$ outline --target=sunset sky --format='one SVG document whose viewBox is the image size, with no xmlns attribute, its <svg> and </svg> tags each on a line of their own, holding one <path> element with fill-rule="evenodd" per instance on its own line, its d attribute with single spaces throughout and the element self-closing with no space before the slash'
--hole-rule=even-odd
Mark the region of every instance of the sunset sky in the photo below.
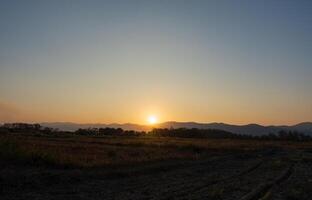
<svg viewBox="0 0 312 200">
<path fill-rule="evenodd" d="M 38 122 L 67 121 L 83 123 L 146 123 L 151 115 L 157 117 L 160 122 L 171 120 L 177 121 L 222 122 L 236 124 L 258 123 L 263 124 L 292 124 L 312 120 L 312 1 L 278 0 L 268 1 L 245 0 L 212 1 L 180 0 L 142 0 L 82 1 L 50 0 L 26 1 L 0 0 L 0 122 Z"/>
</svg>

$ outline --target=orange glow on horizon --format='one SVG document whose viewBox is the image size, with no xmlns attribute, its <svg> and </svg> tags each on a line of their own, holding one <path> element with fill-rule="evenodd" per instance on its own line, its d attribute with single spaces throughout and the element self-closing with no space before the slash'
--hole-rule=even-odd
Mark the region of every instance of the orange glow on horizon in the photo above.
<svg viewBox="0 0 312 200">
<path fill-rule="evenodd" d="M 156 124 L 158 122 L 158 118 L 154 115 L 150 115 L 147 120 L 150 125 Z"/>
</svg>

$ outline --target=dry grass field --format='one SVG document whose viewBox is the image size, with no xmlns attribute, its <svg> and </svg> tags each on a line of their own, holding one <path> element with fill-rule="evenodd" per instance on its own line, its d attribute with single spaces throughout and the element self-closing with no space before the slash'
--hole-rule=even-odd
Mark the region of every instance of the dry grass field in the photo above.
<svg viewBox="0 0 312 200">
<path fill-rule="evenodd" d="M 0 192 L 2 199 L 226 199 L 230 200 L 239 199 L 245 200 L 252 199 L 285 199 L 289 200 L 304 199 L 309 199 L 312 191 L 312 142 L 267 141 L 228 139 L 195 139 L 141 136 L 143 137 L 110 137 L 106 136 L 98 137 L 76 136 L 71 135 L 53 136 L 14 134 L 0 135 Z"/>
</svg>

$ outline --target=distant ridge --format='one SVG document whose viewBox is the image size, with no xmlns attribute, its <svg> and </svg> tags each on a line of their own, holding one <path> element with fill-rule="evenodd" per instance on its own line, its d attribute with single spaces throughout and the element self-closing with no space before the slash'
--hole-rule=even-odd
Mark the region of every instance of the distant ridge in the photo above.
<svg viewBox="0 0 312 200">
<path fill-rule="evenodd" d="M 164 128 L 189 128 L 210 129 L 218 129 L 227 131 L 238 134 L 248 135 L 259 136 L 271 133 L 276 133 L 280 131 L 281 130 L 289 130 L 296 131 L 304 133 L 308 135 L 312 135 L 312 122 L 306 122 L 291 126 L 264 126 L 257 124 L 237 125 L 233 125 L 222 123 L 206 123 L 186 122 L 167 122 L 160 124 L 159 127 Z"/>
<path fill-rule="evenodd" d="M 125 130 L 148 131 L 154 128 L 187 128 L 210 129 L 216 129 L 223 130 L 234 133 L 239 134 L 248 135 L 259 136 L 271 133 L 277 133 L 281 130 L 288 130 L 297 131 L 312 136 L 312 122 L 305 122 L 301 123 L 291 126 L 281 125 L 283 126 L 264 126 L 257 124 L 238 125 L 234 125 L 222 123 L 208 123 L 186 122 L 181 122 L 170 121 L 162 123 L 152 126 L 142 125 L 129 123 L 123 124 L 114 123 L 110 124 L 103 124 L 99 123 L 93 124 L 83 124 L 67 122 L 40 123 L 41 125 L 46 127 L 57 128 L 64 131 L 74 131 L 80 128 L 102 128 L 106 127 L 115 128 L 121 128 Z"/>
</svg>

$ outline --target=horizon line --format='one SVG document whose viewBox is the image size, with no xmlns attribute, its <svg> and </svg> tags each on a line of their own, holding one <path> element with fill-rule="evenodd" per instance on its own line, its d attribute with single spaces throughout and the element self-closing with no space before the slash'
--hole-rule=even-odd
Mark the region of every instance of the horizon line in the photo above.
<svg viewBox="0 0 312 200">
<path fill-rule="evenodd" d="M 63 121 L 49 121 L 39 122 L 31 121 L 33 122 L 27 121 L 29 122 L 21 121 L 16 121 L 14 122 L 0 122 L 0 124 L 13 123 L 20 123 L 39 124 L 51 124 L 56 123 L 71 124 L 90 125 L 129 125 L 148 126 L 152 126 L 149 124 L 133 123 L 129 122 L 121 123 L 115 122 L 111 123 L 95 122 L 83 122 Z M 292 124 L 271 124 L 251 123 L 241 123 L 235 124 L 235 123 L 215 122 L 206 122 L 186 121 L 178 121 L 170 120 L 168 121 L 160 122 L 153 125 L 156 125 L 168 123 L 186 123 L 205 124 L 221 124 L 232 125 L 241 126 L 254 125 L 258 125 L 267 127 L 272 126 L 293 126 L 306 123 L 312 123 L 312 121 L 304 121 Z"/>
</svg>

